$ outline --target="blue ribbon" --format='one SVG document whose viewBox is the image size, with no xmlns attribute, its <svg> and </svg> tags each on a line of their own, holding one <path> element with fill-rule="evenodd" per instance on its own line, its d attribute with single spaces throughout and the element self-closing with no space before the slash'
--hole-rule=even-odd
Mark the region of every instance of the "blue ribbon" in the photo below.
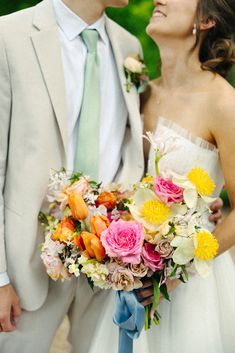
<svg viewBox="0 0 235 353">
<path fill-rule="evenodd" d="M 116 298 L 116 310 L 115 314 L 113 318 L 114 323 L 119 326 L 119 348 L 118 353 L 133 353 L 133 339 L 138 338 L 143 328 L 145 320 L 145 310 L 144 306 L 140 304 L 134 291 L 129 292 L 123 291 L 117 291 Z"/>
</svg>

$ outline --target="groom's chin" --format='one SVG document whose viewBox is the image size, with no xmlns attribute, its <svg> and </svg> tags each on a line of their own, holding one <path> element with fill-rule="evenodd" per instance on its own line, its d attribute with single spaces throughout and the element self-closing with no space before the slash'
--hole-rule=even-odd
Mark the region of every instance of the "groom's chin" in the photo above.
<svg viewBox="0 0 235 353">
<path fill-rule="evenodd" d="M 116 8 L 120 7 L 124 7 L 128 5 L 129 4 L 129 0 L 105 0 L 106 6 L 107 7 L 116 7 Z"/>
</svg>

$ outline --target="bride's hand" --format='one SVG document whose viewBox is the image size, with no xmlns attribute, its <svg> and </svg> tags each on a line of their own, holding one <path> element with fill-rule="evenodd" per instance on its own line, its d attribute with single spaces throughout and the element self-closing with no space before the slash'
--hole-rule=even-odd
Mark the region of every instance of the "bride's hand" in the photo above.
<svg viewBox="0 0 235 353">
<path fill-rule="evenodd" d="M 212 212 L 209 216 L 209 221 L 216 224 L 214 225 L 216 225 L 220 222 L 222 218 L 222 214 L 223 202 L 221 198 L 218 198 L 217 200 L 212 203 L 210 208 Z"/>
<path fill-rule="evenodd" d="M 153 288 L 152 281 L 149 279 L 145 279 L 143 282 L 143 286 L 141 289 L 137 290 L 136 290 L 138 298 L 140 302 L 144 307 L 153 303 Z M 171 280 L 167 280 L 166 284 L 167 284 L 168 293 L 171 293 L 174 289 L 178 287 L 181 282 L 181 281 L 177 279 L 173 279 Z M 160 297 L 159 304 L 162 300 L 164 295 L 160 295 Z"/>
</svg>

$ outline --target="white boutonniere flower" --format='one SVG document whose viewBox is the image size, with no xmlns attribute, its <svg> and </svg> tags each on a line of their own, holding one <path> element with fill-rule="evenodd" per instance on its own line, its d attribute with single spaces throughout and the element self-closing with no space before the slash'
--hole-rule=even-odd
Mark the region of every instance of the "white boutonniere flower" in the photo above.
<svg viewBox="0 0 235 353">
<path fill-rule="evenodd" d="M 148 72 L 147 68 L 143 61 L 138 54 L 129 54 L 127 58 L 125 59 L 124 64 L 124 70 L 126 78 L 126 89 L 128 93 L 130 92 L 133 86 L 135 86 L 137 90 L 138 93 L 143 93 L 145 90 L 149 81 Z"/>
</svg>

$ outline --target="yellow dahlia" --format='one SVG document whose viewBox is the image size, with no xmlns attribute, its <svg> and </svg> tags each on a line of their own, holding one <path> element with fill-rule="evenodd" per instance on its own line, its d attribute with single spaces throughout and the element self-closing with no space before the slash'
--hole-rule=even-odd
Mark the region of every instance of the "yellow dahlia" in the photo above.
<svg viewBox="0 0 235 353">
<path fill-rule="evenodd" d="M 148 175 L 146 175 L 146 176 L 142 178 L 141 182 L 144 183 L 153 183 L 154 178 L 152 176 Z"/>
<path fill-rule="evenodd" d="M 169 218 L 170 214 L 170 208 L 164 203 L 160 201 L 151 199 L 153 200 L 151 200 L 145 201 L 141 209 L 141 215 L 145 220 L 151 224 L 160 224 L 167 220 Z"/>
<path fill-rule="evenodd" d="M 194 253 L 195 257 L 199 259 L 200 260 L 204 260 L 206 261 L 211 260 L 215 257 L 218 252 L 219 245 L 217 240 L 214 235 L 207 231 L 203 230 L 200 230 L 196 235 L 197 241 L 197 246 Z"/>
<path fill-rule="evenodd" d="M 214 182 L 209 175 L 204 169 L 198 167 L 196 168 L 191 169 L 187 176 L 190 181 L 194 184 L 198 193 L 203 196 L 208 196 L 212 194 L 215 188 L 215 184 Z"/>
</svg>

